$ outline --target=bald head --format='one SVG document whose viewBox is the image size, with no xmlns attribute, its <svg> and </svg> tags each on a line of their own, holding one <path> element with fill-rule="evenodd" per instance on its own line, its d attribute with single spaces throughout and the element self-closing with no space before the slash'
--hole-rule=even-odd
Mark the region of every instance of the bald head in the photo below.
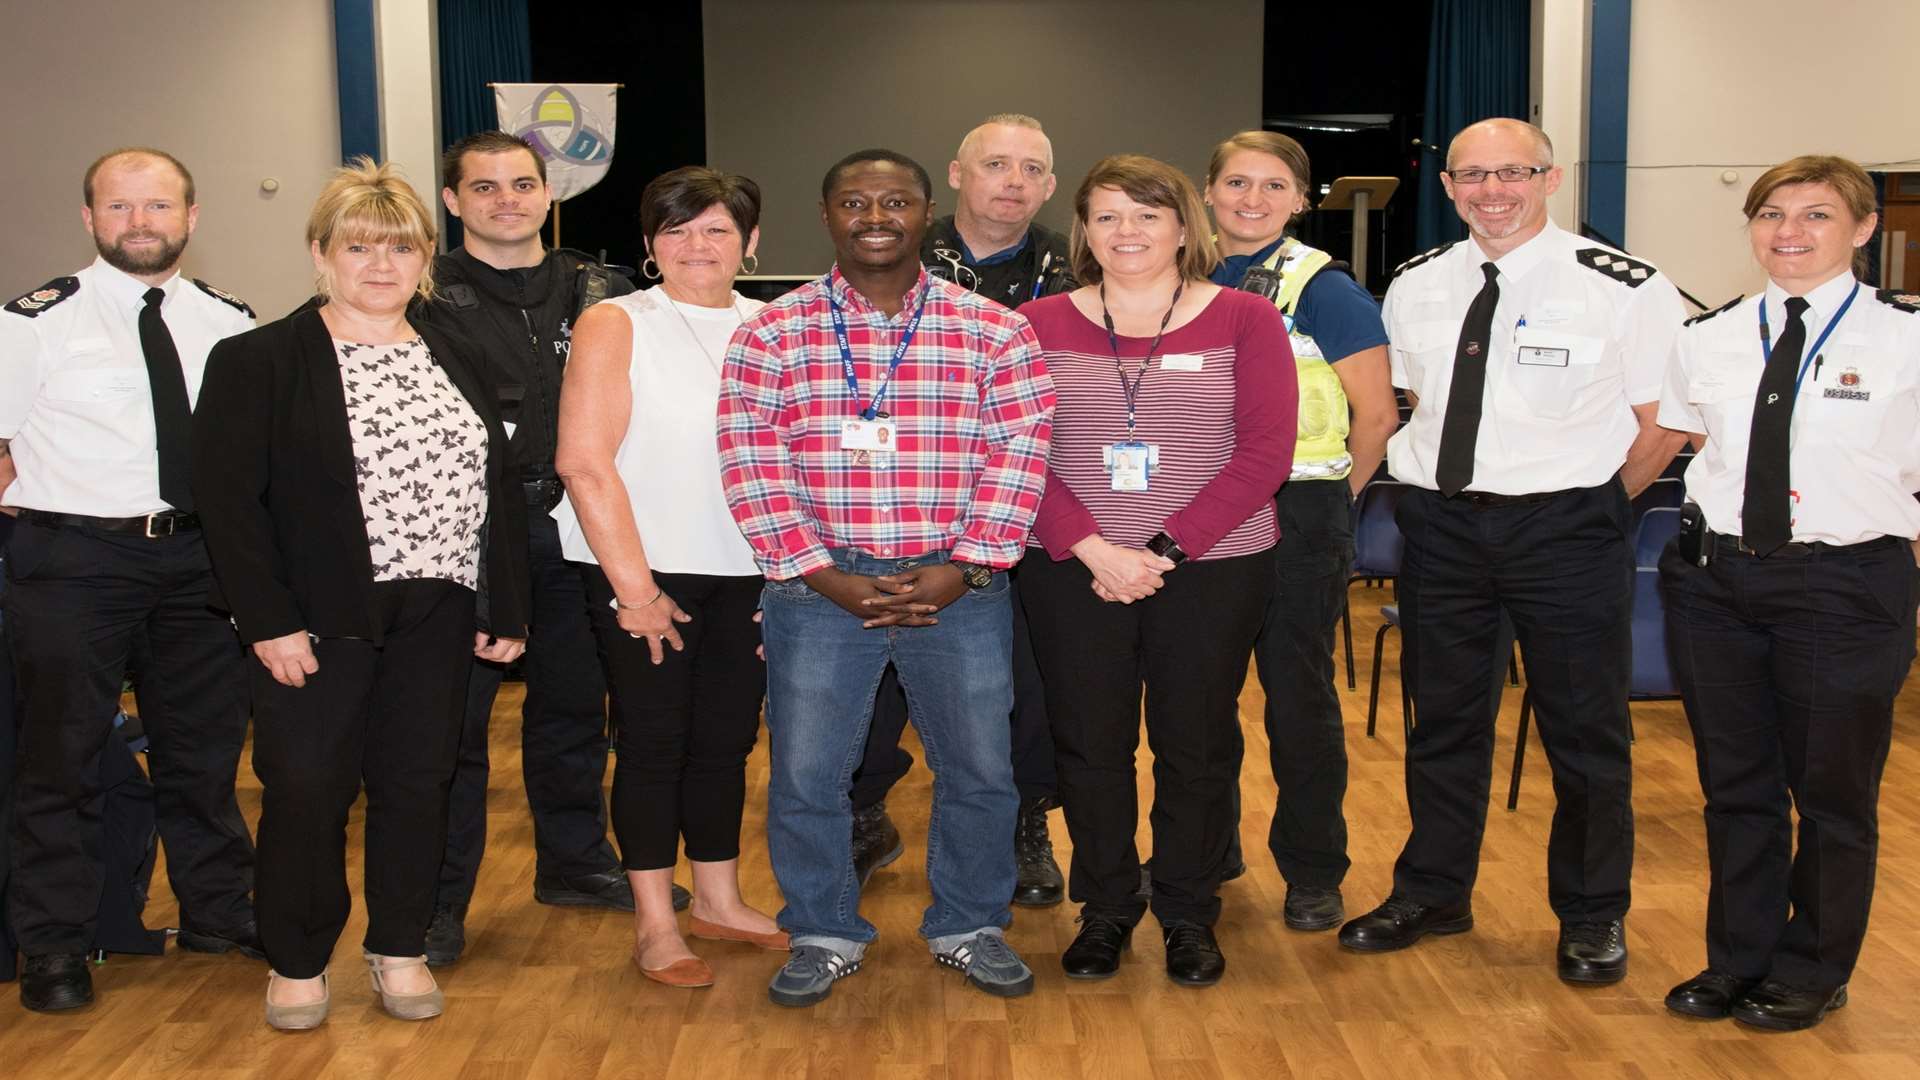
<svg viewBox="0 0 1920 1080">
<path fill-rule="evenodd" d="M 1459 159 L 1459 153 L 1463 144 L 1474 144 L 1490 138 L 1504 144 L 1516 138 L 1528 141 L 1537 153 L 1537 160 L 1531 163 L 1546 166 L 1553 164 L 1553 147 L 1550 139 L 1542 129 L 1528 122 L 1510 118 L 1490 118 L 1467 126 L 1454 136 L 1449 145 L 1446 159 L 1448 168 L 1453 168 Z"/>
<path fill-rule="evenodd" d="M 167 152 L 149 147 L 128 147 L 110 151 L 95 160 L 87 169 L 83 178 L 83 206 L 93 207 L 96 181 L 102 170 L 111 168 L 116 171 L 136 172 L 154 168 L 176 172 L 182 187 L 181 205 L 192 206 L 196 201 L 194 181 L 184 164 Z"/>
<path fill-rule="evenodd" d="M 949 168 L 948 183 L 958 194 L 955 205 L 956 226 L 969 245 L 989 239 L 1010 244 L 1018 241 L 1056 187 L 1051 143 L 1035 118 L 1010 113 L 991 116 L 965 136 Z M 995 248 L 975 251 L 983 258 Z"/>
<path fill-rule="evenodd" d="M 1044 159 L 1046 171 L 1051 174 L 1053 162 L 1051 143 L 1045 134 L 1041 122 L 1025 114 L 1001 113 L 989 117 L 964 137 L 955 156 L 963 164 L 976 161 L 985 154 L 988 145 L 1012 139 L 1024 144 Z"/>
</svg>

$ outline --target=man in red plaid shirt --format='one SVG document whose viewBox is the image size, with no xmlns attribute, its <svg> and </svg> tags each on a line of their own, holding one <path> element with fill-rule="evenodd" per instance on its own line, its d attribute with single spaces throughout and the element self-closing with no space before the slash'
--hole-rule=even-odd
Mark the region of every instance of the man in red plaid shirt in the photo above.
<svg viewBox="0 0 1920 1080">
<path fill-rule="evenodd" d="M 965 972 L 971 985 L 1003 997 L 1031 992 L 1033 975 L 1003 940 L 1015 875 L 1012 835 L 1019 803 L 1010 758 L 1011 616 L 1005 571 L 1020 558 L 1043 486 L 1054 395 L 1034 334 L 1023 317 L 923 271 L 918 250 L 932 219 L 931 184 L 922 166 L 892 151 L 868 150 L 843 158 L 823 180 L 822 215 L 836 250 L 836 268 L 764 309 L 737 331 L 726 356 L 718 414 L 718 439 L 727 499 L 768 580 L 763 599 L 772 772 L 768 819 L 769 852 L 787 903 L 778 920 L 793 940 L 791 955 L 768 989 L 777 1004 L 809 1005 L 827 997 L 835 980 L 856 970 L 877 930 L 860 916 L 850 844 L 849 782 L 864 745 L 876 688 L 888 662 L 896 667 L 936 779 L 927 851 L 932 900 L 920 928 L 937 961 Z"/>
</svg>

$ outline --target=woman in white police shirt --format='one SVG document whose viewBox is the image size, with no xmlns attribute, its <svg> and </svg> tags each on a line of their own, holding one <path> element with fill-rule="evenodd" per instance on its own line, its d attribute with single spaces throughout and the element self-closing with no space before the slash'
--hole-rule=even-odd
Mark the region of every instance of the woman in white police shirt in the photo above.
<svg viewBox="0 0 1920 1080">
<path fill-rule="evenodd" d="M 1763 173 L 1748 193 L 1745 209 L 1753 252 L 1770 279 L 1764 293 L 1691 320 L 1680 336 L 1658 414 L 1661 425 L 1691 432 L 1699 451 L 1684 476 L 1690 500 L 1682 535 L 1662 556 L 1669 642 L 1694 739 L 1703 790 L 1710 865 L 1706 971 L 1673 989 L 1666 1003 L 1675 1012 L 1781 1030 L 1808 1028 L 1846 1001 L 1846 987 L 1865 935 L 1875 872 L 1878 790 L 1889 747 L 1893 703 L 1915 654 L 1916 569 L 1908 543 L 1920 530 L 1920 297 L 1863 287 L 1850 271 L 1877 224 L 1873 184 L 1857 164 L 1835 157 L 1799 157 Z M 1800 813 L 1797 853 L 1790 830 L 1790 805 Z"/>
</svg>

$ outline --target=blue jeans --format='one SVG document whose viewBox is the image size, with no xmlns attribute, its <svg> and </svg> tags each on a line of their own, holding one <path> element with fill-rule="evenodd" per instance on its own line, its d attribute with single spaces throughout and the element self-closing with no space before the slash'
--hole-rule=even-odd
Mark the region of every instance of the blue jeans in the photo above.
<svg viewBox="0 0 1920 1080">
<path fill-rule="evenodd" d="M 860 620 L 797 579 L 767 582 L 761 599 L 768 682 L 766 712 L 772 758 L 767 831 L 772 866 L 787 902 L 777 922 L 794 937 L 870 942 L 878 931 L 858 914 L 859 886 L 852 863 L 850 780 L 861 758 L 882 672 L 890 661 L 896 668 L 935 780 L 926 845 L 932 900 L 919 931 L 926 939 L 1008 925 L 1016 872 L 1012 841 L 1018 810 L 1007 717 L 1012 707 L 1011 610 L 1006 575 L 998 572 L 988 588 L 967 591 L 939 613 L 937 626 L 863 629 Z M 880 559 L 846 548 L 832 552 L 838 569 L 859 575 L 885 575 L 947 559 L 945 552 L 908 560 Z"/>
</svg>

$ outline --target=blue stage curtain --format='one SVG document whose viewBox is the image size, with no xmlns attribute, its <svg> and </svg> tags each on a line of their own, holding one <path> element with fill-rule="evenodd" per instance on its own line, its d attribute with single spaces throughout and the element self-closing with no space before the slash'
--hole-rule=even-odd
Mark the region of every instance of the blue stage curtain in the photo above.
<svg viewBox="0 0 1920 1080">
<path fill-rule="evenodd" d="M 469 135 L 499 127 L 491 82 L 531 82 L 531 40 L 527 0 L 438 0 L 441 131 L 444 145 Z M 458 220 L 447 217 L 447 247 L 460 244 Z"/>
<path fill-rule="evenodd" d="M 1422 142 L 1427 148 L 1414 181 L 1418 186 L 1416 248 L 1423 251 L 1445 242 L 1465 238 L 1466 231 L 1441 185 L 1439 174 L 1445 167 L 1445 147 L 1456 131 L 1478 120 L 1493 117 L 1527 118 L 1530 56 L 1530 0 L 1433 0 Z"/>
</svg>

